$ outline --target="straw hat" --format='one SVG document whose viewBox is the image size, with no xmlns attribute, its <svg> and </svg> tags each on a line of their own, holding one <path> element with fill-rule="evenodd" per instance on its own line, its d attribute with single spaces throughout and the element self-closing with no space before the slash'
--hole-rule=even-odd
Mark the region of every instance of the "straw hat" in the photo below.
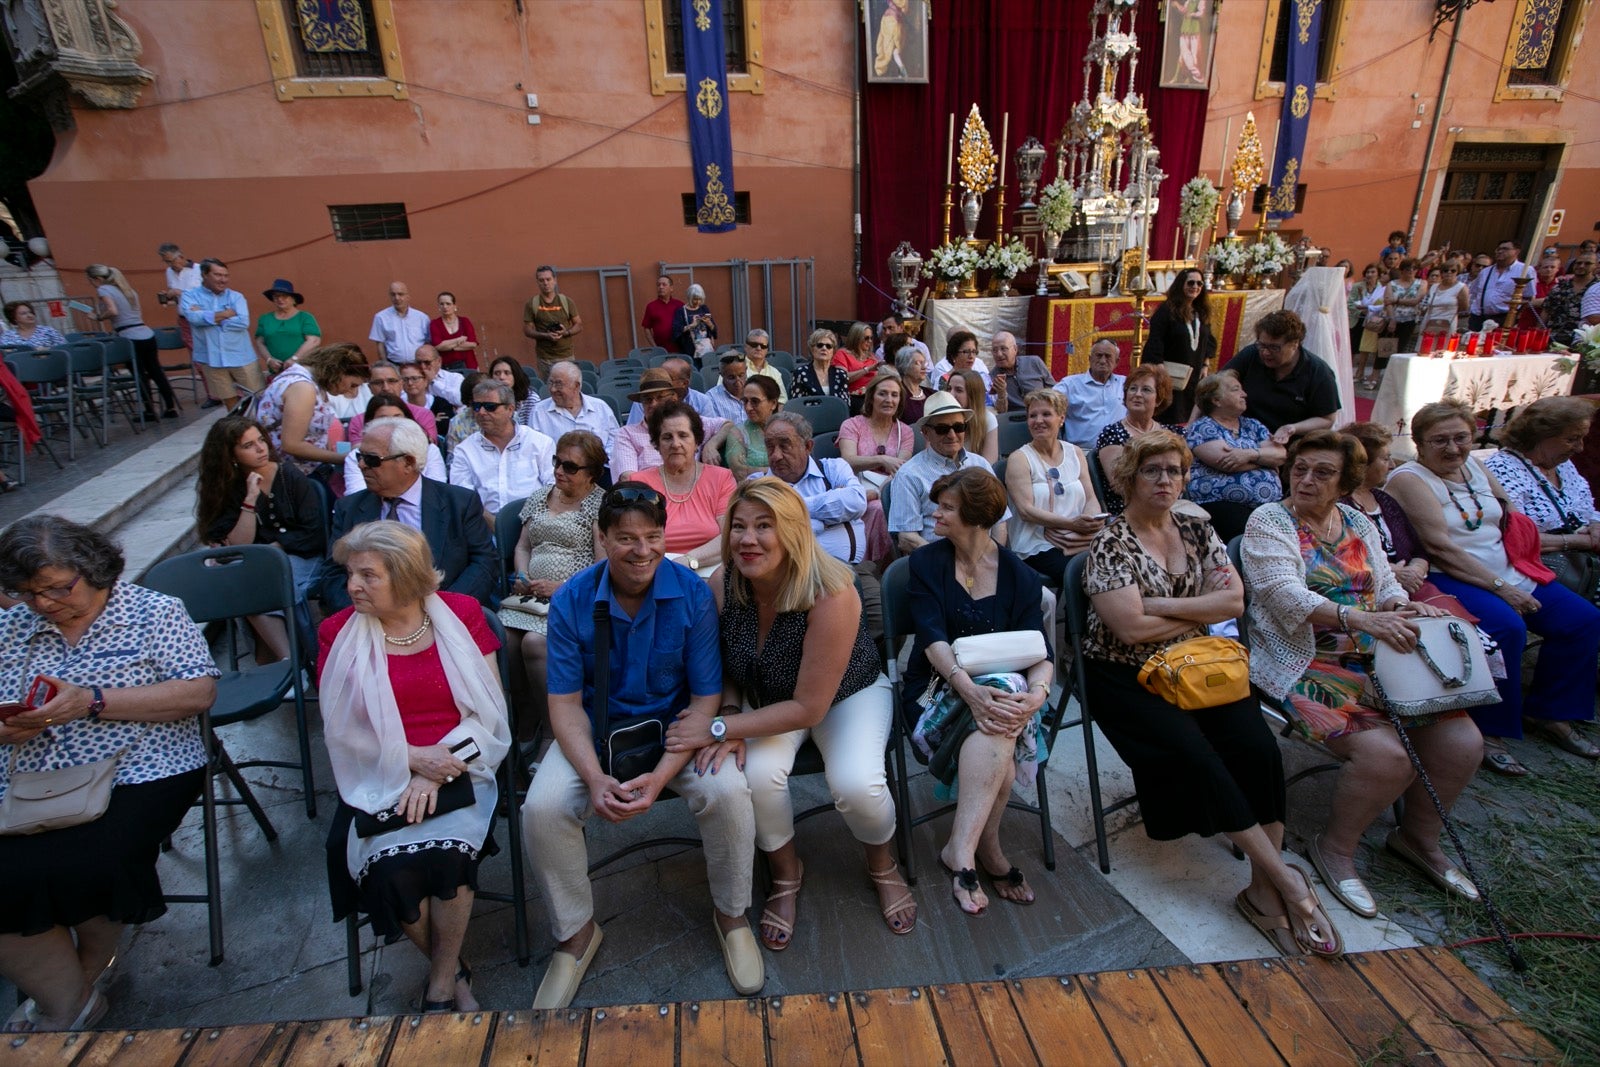
<svg viewBox="0 0 1600 1067">
<path fill-rule="evenodd" d="M 670 374 L 661 368 L 652 368 L 645 371 L 641 376 L 638 383 L 637 391 L 629 394 L 629 400 L 641 402 L 648 396 L 663 392 L 669 392 L 676 393 L 676 388 Z"/>
<path fill-rule="evenodd" d="M 972 420 L 974 413 L 960 404 L 952 394 L 946 391 L 936 391 L 927 397 L 924 406 L 924 415 L 916 422 L 919 429 L 930 420 L 940 416 L 960 413 L 968 423 Z"/>
</svg>

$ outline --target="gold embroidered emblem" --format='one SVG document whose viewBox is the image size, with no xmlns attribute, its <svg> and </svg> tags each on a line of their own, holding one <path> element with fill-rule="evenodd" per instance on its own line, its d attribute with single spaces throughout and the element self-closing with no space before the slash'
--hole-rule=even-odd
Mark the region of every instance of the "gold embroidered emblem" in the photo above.
<svg viewBox="0 0 1600 1067">
<path fill-rule="evenodd" d="M 702 32 L 710 28 L 709 12 L 711 4 L 710 0 L 693 0 L 693 6 L 695 10 L 695 27 Z"/>
<path fill-rule="evenodd" d="M 721 114 L 723 105 L 722 98 L 716 81 L 710 77 L 700 80 L 695 102 L 698 113 L 706 119 L 715 119 Z"/>
<path fill-rule="evenodd" d="M 735 212 L 722 183 L 720 167 L 715 164 L 708 164 L 705 171 L 706 177 L 706 191 L 696 215 L 697 224 L 701 226 L 716 226 L 729 225 L 735 223 Z"/>
<path fill-rule="evenodd" d="M 1295 209 L 1298 165 L 1298 159 L 1290 157 L 1284 166 L 1283 177 L 1276 191 L 1269 195 L 1268 211 L 1293 213 Z"/>
<path fill-rule="evenodd" d="M 1290 106 L 1292 116 L 1297 119 L 1304 119 L 1310 111 L 1309 96 L 1305 85 L 1296 85 Z"/>
<path fill-rule="evenodd" d="M 1301 45 L 1309 44 L 1309 29 L 1317 8 L 1322 0 L 1296 0 L 1296 14 L 1298 26 L 1298 40 Z"/>
</svg>

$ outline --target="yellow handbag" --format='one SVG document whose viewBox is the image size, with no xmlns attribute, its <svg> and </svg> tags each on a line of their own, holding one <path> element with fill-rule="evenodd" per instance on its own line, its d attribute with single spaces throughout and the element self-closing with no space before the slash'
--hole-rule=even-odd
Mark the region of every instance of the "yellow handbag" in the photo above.
<svg viewBox="0 0 1600 1067">
<path fill-rule="evenodd" d="M 1137 680 L 1146 689 L 1182 710 L 1189 711 L 1219 706 L 1245 699 L 1250 695 L 1248 651 L 1238 642 L 1227 637 L 1205 636 L 1178 642 L 1151 656 L 1140 669 Z"/>
</svg>

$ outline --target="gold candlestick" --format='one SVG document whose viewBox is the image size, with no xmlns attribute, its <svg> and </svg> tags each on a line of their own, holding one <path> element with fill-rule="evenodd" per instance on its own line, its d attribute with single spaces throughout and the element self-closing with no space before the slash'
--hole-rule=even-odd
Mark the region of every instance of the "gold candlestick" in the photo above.
<svg viewBox="0 0 1600 1067">
<path fill-rule="evenodd" d="M 1134 306 L 1135 324 L 1134 341 L 1130 356 L 1130 367 L 1139 365 L 1145 338 L 1146 319 L 1144 312 L 1146 290 L 1142 286 L 1131 291 Z"/>
<path fill-rule="evenodd" d="M 942 214 L 941 244 L 948 244 L 950 239 L 950 219 L 953 206 L 953 184 L 949 182 L 945 183 Z"/>
<path fill-rule="evenodd" d="M 1005 190 L 1003 185 L 998 188 L 996 206 L 996 221 L 994 243 L 999 244 L 1004 244 L 1005 224 Z"/>
<path fill-rule="evenodd" d="M 1530 279 L 1525 276 L 1514 279 L 1514 292 L 1508 308 L 1507 319 L 1500 325 L 1506 329 L 1512 329 L 1520 316 L 1520 311 L 1524 298 L 1524 290 Z"/>
</svg>

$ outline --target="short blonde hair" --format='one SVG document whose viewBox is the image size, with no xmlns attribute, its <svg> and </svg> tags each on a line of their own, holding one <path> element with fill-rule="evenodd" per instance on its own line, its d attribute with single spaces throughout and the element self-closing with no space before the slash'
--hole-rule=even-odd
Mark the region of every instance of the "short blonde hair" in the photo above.
<svg viewBox="0 0 1600 1067">
<path fill-rule="evenodd" d="M 755 504 L 767 510 L 773 517 L 779 542 L 783 550 L 785 575 L 775 610 L 779 612 L 809 611 L 818 600 L 854 585 L 854 574 L 849 567 L 822 551 L 812 530 L 810 516 L 804 501 L 790 485 L 777 477 L 768 476 L 741 482 L 729 500 L 722 542 L 722 562 L 730 578 L 731 594 L 737 604 L 753 603 L 753 593 L 749 583 L 734 566 L 731 524 L 734 511 L 743 503 Z"/>
<path fill-rule="evenodd" d="M 1180 465 L 1187 477 L 1192 461 L 1192 454 L 1182 437 L 1168 430 L 1153 430 L 1128 442 L 1113 468 L 1108 474 L 1117 490 L 1125 497 L 1129 496 L 1132 485 L 1138 471 L 1149 459 L 1171 453 L 1177 454 L 1180 459 Z"/>
<path fill-rule="evenodd" d="M 1023 412 L 1030 410 L 1032 406 L 1039 403 L 1046 404 L 1060 417 L 1064 419 L 1067 413 L 1067 404 L 1064 394 L 1053 388 L 1041 388 L 1030 391 L 1024 398 Z"/>
<path fill-rule="evenodd" d="M 1460 401 L 1439 401 L 1423 405 L 1413 416 L 1411 422 L 1411 432 L 1414 443 L 1420 444 L 1426 434 L 1436 426 L 1445 422 L 1459 419 L 1465 422 L 1472 433 L 1477 434 L 1476 416 L 1470 406 Z"/>
<path fill-rule="evenodd" d="M 360 553 L 373 553 L 381 558 L 387 571 L 395 599 L 402 604 L 419 602 L 440 588 L 443 576 L 434 566 L 430 547 L 421 532 L 401 522 L 390 520 L 379 520 L 358 525 L 333 545 L 332 558 L 341 566 L 346 566 L 353 555 Z"/>
</svg>

